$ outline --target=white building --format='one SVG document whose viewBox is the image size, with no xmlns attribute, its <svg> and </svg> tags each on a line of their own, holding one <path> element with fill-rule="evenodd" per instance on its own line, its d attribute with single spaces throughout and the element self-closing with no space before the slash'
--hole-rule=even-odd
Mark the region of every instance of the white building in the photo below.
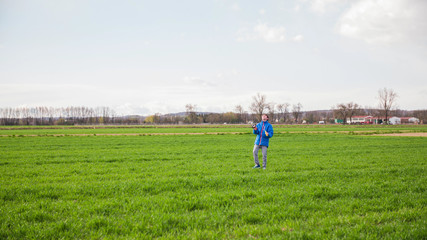
<svg viewBox="0 0 427 240">
<path fill-rule="evenodd" d="M 419 123 L 419 119 L 414 117 L 397 117 L 395 116 L 389 119 L 391 125 L 392 124 L 394 125 L 399 124 L 417 124 Z"/>
<path fill-rule="evenodd" d="M 371 116 L 353 116 L 350 122 L 350 118 L 347 118 L 346 122 L 350 124 L 370 124 L 374 123 L 374 118 Z"/>
<path fill-rule="evenodd" d="M 389 119 L 389 123 L 393 125 L 401 124 L 401 118 L 399 117 L 394 117 L 396 116 L 392 117 Z"/>
<path fill-rule="evenodd" d="M 420 120 L 418 118 L 412 117 L 413 118 L 409 118 L 409 122 L 412 123 L 416 123 L 416 124 L 420 123 Z"/>
</svg>

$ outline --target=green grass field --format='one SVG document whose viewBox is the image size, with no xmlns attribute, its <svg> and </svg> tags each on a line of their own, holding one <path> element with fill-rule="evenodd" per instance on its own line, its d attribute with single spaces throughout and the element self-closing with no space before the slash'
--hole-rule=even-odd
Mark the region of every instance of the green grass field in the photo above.
<svg viewBox="0 0 427 240">
<path fill-rule="evenodd" d="M 252 147 L 255 138 L 250 129 L 239 126 L 217 126 L 197 128 L 141 128 L 73 129 L 0 129 L 0 182 L 0 239 L 260 239 L 427 239 L 427 137 L 394 137 L 356 134 L 366 131 L 379 132 L 426 132 L 425 126 L 359 126 L 275 126 L 275 135 L 270 141 L 267 170 L 253 169 Z M 165 133 L 219 133 L 196 135 L 149 135 L 156 132 Z M 50 136 L 50 134 L 89 134 L 85 136 Z M 97 134 L 137 133 L 137 136 L 115 135 L 96 135 Z"/>
<path fill-rule="evenodd" d="M 4 126 L 0 127 L 0 136 L 22 136 L 35 135 L 39 136 L 62 135 L 95 134 L 141 134 L 174 133 L 248 133 L 248 125 L 180 125 L 176 126 L 166 125 L 128 126 L 100 126 Z M 275 132 L 280 133 L 320 133 L 324 132 L 333 133 L 360 133 L 364 134 L 371 133 L 427 132 L 427 126 L 423 125 L 349 125 L 345 126 L 339 125 L 274 125 Z"/>
</svg>

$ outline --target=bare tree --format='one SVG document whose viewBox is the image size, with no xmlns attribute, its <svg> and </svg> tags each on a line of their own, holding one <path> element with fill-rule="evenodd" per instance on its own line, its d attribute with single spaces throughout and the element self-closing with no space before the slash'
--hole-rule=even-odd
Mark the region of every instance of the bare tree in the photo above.
<svg viewBox="0 0 427 240">
<path fill-rule="evenodd" d="M 192 104 L 186 104 L 185 108 L 186 108 L 187 117 L 190 124 L 191 123 L 196 123 L 197 121 L 197 117 L 196 110 L 197 106 Z"/>
<path fill-rule="evenodd" d="M 275 116 L 275 103 L 271 102 L 272 103 L 268 103 L 266 108 L 268 112 L 269 118 L 269 120 L 270 118 L 272 122 L 274 122 Z"/>
<path fill-rule="evenodd" d="M 23 107 L 22 110 L 22 116 L 24 123 L 24 125 L 30 125 L 30 121 L 31 115 L 30 109 L 27 107 Z"/>
<path fill-rule="evenodd" d="M 160 113 L 156 113 L 152 116 L 154 116 L 153 121 L 155 124 L 159 124 L 161 119 L 161 114 Z"/>
<path fill-rule="evenodd" d="M 268 105 L 266 101 L 266 96 L 259 93 L 258 92 L 256 96 L 253 96 L 253 102 L 251 103 L 250 110 L 254 113 L 255 113 L 257 117 L 257 121 L 261 121 L 262 116 L 264 113 Z"/>
<path fill-rule="evenodd" d="M 242 106 L 241 105 L 237 105 L 234 110 L 236 112 L 238 119 L 239 122 L 244 122 L 243 118 L 244 114 L 244 110 Z"/>
<path fill-rule="evenodd" d="M 301 103 L 297 103 L 299 104 L 293 105 L 292 114 L 295 120 L 295 123 L 298 123 L 299 118 L 301 115 L 302 104 Z"/>
<path fill-rule="evenodd" d="M 365 106 L 363 111 L 366 115 L 373 116 L 377 116 L 378 114 L 378 109 L 375 108 L 371 106 Z"/>
<path fill-rule="evenodd" d="M 385 118 L 385 123 L 387 124 L 389 123 L 388 119 L 390 111 L 394 108 L 395 108 L 395 103 L 396 99 L 398 96 L 396 92 L 395 92 L 391 89 L 383 88 L 385 89 L 381 89 L 378 91 L 379 107 L 381 114 L 384 114 Z"/>
<path fill-rule="evenodd" d="M 350 125 L 352 122 L 352 117 L 360 111 L 360 107 L 357 103 L 349 102 L 351 103 L 347 103 L 348 115 L 350 121 Z"/>
<path fill-rule="evenodd" d="M 286 119 L 287 117 L 289 104 L 288 103 L 284 103 L 282 104 L 278 104 L 277 103 L 276 108 L 279 113 L 279 122 L 282 118 L 284 123 L 285 121 L 286 123 Z"/>
<path fill-rule="evenodd" d="M 413 112 L 414 117 L 418 118 L 419 119 L 421 124 L 423 124 L 427 122 L 427 110 L 417 110 Z"/>
<path fill-rule="evenodd" d="M 360 110 L 360 106 L 358 104 L 351 102 L 346 104 L 345 103 L 337 104 L 336 107 L 333 108 L 334 115 L 337 119 L 341 119 L 343 120 L 343 124 L 346 124 L 347 122 L 348 117 L 349 119 L 349 123 L 350 125 L 352 121 L 352 117 Z"/>
<path fill-rule="evenodd" d="M 110 111 L 109 107 L 101 107 L 102 116 L 104 124 L 105 123 L 109 123 L 110 119 Z"/>
<path fill-rule="evenodd" d="M 16 123 L 16 111 L 12 108 L 6 108 L 2 110 L 1 115 L 2 113 L 3 124 L 6 125 L 15 125 Z"/>
<path fill-rule="evenodd" d="M 2 125 L 6 125 L 6 109 L 0 108 L 0 124 Z"/>
<path fill-rule="evenodd" d="M 321 121 L 321 120 L 325 120 L 327 118 L 324 115 L 324 113 L 320 111 L 308 111 L 307 113 L 306 111 L 305 118 L 306 122 L 310 124 Z"/>
<path fill-rule="evenodd" d="M 335 118 L 337 119 L 341 119 L 343 124 L 346 124 L 346 121 L 348 113 L 347 106 L 344 104 L 338 104 L 332 108 L 334 115 Z"/>
</svg>

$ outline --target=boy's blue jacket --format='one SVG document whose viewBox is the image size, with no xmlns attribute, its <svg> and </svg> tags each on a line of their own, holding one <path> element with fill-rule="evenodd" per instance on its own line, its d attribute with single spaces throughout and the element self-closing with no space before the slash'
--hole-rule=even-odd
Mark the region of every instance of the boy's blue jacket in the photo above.
<svg viewBox="0 0 427 240">
<path fill-rule="evenodd" d="M 264 122 L 262 121 L 256 125 L 257 129 L 258 130 L 253 130 L 253 133 L 257 135 L 256 139 L 254 144 L 257 145 L 269 146 L 269 140 L 272 136 L 273 138 L 273 128 L 271 124 L 267 121 Z M 268 136 L 264 133 L 267 131 L 268 132 Z"/>
</svg>

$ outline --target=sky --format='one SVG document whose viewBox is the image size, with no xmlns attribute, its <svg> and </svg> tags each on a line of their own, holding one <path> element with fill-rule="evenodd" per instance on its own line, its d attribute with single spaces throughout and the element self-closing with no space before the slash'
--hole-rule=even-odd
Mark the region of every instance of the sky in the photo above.
<svg viewBox="0 0 427 240">
<path fill-rule="evenodd" d="M 255 94 L 264 94 L 270 103 L 302 104 L 302 111 L 327 110 L 340 103 L 354 102 L 364 107 L 376 107 L 378 103 L 378 91 L 384 88 L 391 89 L 398 94 L 397 107 L 406 110 L 427 109 L 427 0 L 312 0 L 262 1 L 248 0 L 160 1 L 128 0 L 115 1 L 103 0 L 0 0 L 0 108 L 45 106 L 50 107 L 84 106 L 88 107 L 107 106 L 120 115 L 135 114 L 143 115 L 183 112 L 186 104 L 196 105 L 196 111 L 217 112 L 229 112 L 240 104 L 247 112 Z"/>
</svg>

